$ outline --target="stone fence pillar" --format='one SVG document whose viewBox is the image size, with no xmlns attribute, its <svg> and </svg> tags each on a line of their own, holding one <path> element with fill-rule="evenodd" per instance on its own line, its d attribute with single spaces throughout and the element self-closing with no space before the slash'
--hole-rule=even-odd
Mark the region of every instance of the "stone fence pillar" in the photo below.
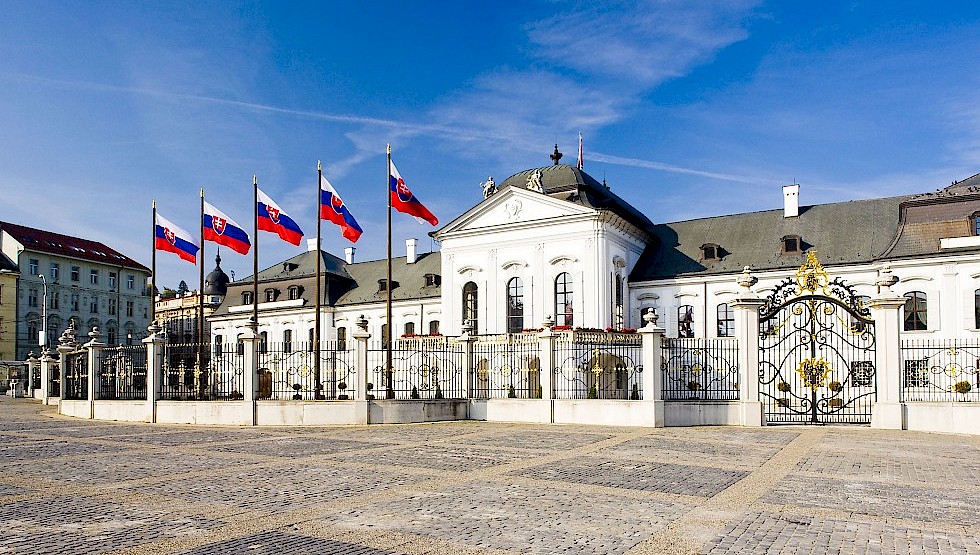
<svg viewBox="0 0 980 555">
<path fill-rule="evenodd" d="M 165 344 L 165 336 L 160 333 L 163 328 L 153 323 L 147 329 L 150 335 L 142 340 L 147 350 L 146 367 L 146 416 L 146 420 L 152 423 L 156 422 L 156 402 L 159 397 L 160 388 L 163 378 L 163 364 Z"/>
<path fill-rule="evenodd" d="M 25 395 L 29 397 L 37 397 L 33 386 L 34 382 L 33 375 L 40 370 L 40 361 L 33 352 L 29 354 L 27 361 L 27 383 L 25 389 Z"/>
<path fill-rule="evenodd" d="M 729 303 L 734 313 L 738 353 L 739 389 L 739 397 L 741 408 L 741 426 L 765 426 L 763 406 L 759 396 L 759 309 L 766 302 L 750 289 L 759 281 L 746 266 L 736 283 L 743 288 L 733 301 Z"/>
<path fill-rule="evenodd" d="M 43 350 L 41 356 L 40 362 L 41 374 L 41 396 L 42 404 L 47 405 L 51 395 L 53 375 L 53 367 L 57 364 L 58 360 L 56 351 L 48 350 Z"/>
<path fill-rule="evenodd" d="M 467 329 L 464 332 L 457 341 L 463 344 L 464 351 L 462 361 L 462 394 L 465 399 L 469 399 L 472 397 L 473 385 L 473 377 L 475 369 L 474 362 L 474 346 L 477 339 L 475 336 L 469 334 Z"/>
<path fill-rule="evenodd" d="M 247 425 L 256 425 L 256 406 L 258 378 L 258 345 L 261 338 L 252 327 L 247 327 L 240 337 L 243 344 L 243 403 L 246 412 L 244 420 Z"/>
<path fill-rule="evenodd" d="M 642 392 L 643 402 L 651 407 L 653 413 L 654 427 L 665 427 L 665 404 L 663 400 L 662 389 L 663 382 L 662 375 L 663 354 L 662 349 L 663 338 L 666 330 L 657 323 L 659 317 L 654 310 L 649 310 L 642 316 L 646 324 L 637 331 L 641 337 L 641 357 L 643 369 L 642 376 Z"/>
<path fill-rule="evenodd" d="M 902 310 L 905 304 L 905 298 L 894 294 L 890 289 L 898 280 L 891 272 L 890 268 L 886 267 L 879 271 L 879 277 L 876 283 L 880 292 L 869 303 L 875 323 L 876 371 L 876 384 L 877 398 L 872 407 L 872 428 L 901 429 L 905 428 L 904 408 L 901 401 L 901 382 L 903 367 L 901 356 L 900 334 L 902 329 Z"/>
<path fill-rule="evenodd" d="M 369 371 L 368 364 L 368 340 L 371 336 L 367 330 L 367 321 L 362 314 L 356 322 L 356 328 L 351 335 L 355 341 L 354 355 L 356 387 L 355 396 L 355 423 L 360 424 L 368 424 L 370 420 L 370 410 L 367 387 Z"/>
<path fill-rule="evenodd" d="M 87 350 L 88 378 L 87 382 L 88 418 L 93 419 L 95 415 L 95 398 L 96 384 L 100 383 L 101 371 L 102 352 L 105 344 L 100 341 L 102 335 L 96 326 L 88 335 L 90 339 L 84 346 Z"/>
</svg>

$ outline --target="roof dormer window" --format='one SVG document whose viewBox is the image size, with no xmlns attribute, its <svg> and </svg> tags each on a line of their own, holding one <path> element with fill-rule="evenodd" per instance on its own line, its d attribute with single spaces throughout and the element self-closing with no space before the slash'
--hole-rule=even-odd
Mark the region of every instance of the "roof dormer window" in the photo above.
<svg viewBox="0 0 980 555">
<path fill-rule="evenodd" d="M 971 217 L 971 226 L 974 236 L 980 236 L 980 212 L 974 212 Z"/>
<path fill-rule="evenodd" d="M 297 285 L 288 287 L 288 300 L 295 300 L 300 298 L 302 288 Z"/>
<path fill-rule="evenodd" d="M 711 243 L 706 243 L 701 246 L 702 258 L 703 261 L 710 261 L 719 260 L 722 254 L 721 252 L 722 250 L 719 245 Z"/>
<path fill-rule="evenodd" d="M 782 248 L 782 254 L 797 254 L 803 251 L 801 237 L 797 235 L 788 235 L 781 238 Z"/>
<path fill-rule="evenodd" d="M 441 278 L 438 274 L 428 273 L 424 275 L 424 279 L 425 287 L 435 287 L 441 285 Z"/>
<path fill-rule="evenodd" d="M 245 305 L 249 305 L 253 304 L 253 299 L 252 292 L 250 291 L 246 291 L 242 293 L 242 304 Z"/>
<path fill-rule="evenodd" d="M 278 294 L 278 290 L 271 288 L 265 290 L 265 302 L 274 302 Z"/>
</svg>

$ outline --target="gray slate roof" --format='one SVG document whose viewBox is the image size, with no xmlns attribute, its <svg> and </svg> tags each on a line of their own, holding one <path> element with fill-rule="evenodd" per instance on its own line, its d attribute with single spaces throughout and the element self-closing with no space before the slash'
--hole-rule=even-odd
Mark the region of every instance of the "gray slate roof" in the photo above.
<svg viewBox="0 0 980 555">
<path fill-rule="evenodd" d="M 884 253 L 894 241 L 899 223 L 899 205 L 913 197 L 902 196 L 801 207 L 799 217 L 785 218 L 782 209 L 698 219 L 656 225 L 654 231 L 657 242 L 647 247 L 630 276 L 631 282 L 688 275 L 707 275 L 737 272 L 747 265 L 754 270 L 790 269 L 800 266 L 806 256 L 802 254 L 783 255 L 781 238 L 788 235 L 800 235 L 804 249 L 815 249 L 822 264 L 849 264 L 871 262 Z M 701 245 L 712 243 L 721 246 L 723 257 L 716 261 L 702 261 Z"/>
<path fill-rule="evenodd" d="M 416 264 L 406 264 L 406 257 L 392 258 L 392 280 L 396 285 L 392 290 L 392 301 L 428 298 L 439 298 L 441 294 L 441 286 L 425 287 L 424 274 L 436 274 L 441 276 L 441 252 L 418 254 Z M 355 282 L 355 286 L 337 301 L 336 306 L 345 306 L 383 301 L 387 296 L 379 290 L 378 280 L 386 278 L 386 260 L 374 260 L 347 265 L 346 269 Z"/>
<path fill-rule="evenodd" d="M 611 190 L 577 167 L 566 164 L 559 164 L 538 168 L 528 169 L 510 176 L 498 186 L 498 190 L 508 187 L 525 188 L 529 177 L 536 171 L 540 171 L 543 192 L 550 196 L 591 208 L 611 211 L 643 231 L 649 232 L 654 224 L 643 214 L 631 205 L 616 195 Z"/>
</svg>

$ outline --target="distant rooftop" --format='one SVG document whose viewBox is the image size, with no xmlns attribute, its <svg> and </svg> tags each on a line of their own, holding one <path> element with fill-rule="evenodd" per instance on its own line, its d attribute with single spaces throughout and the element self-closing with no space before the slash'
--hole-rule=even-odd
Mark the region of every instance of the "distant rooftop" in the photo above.
<svg viewBox="0 0 980 555">
<path fill-rule="evenodd" d="M 98 242 L 0 221 L 0 229 L 8 234 L 23 245 L 27 250 L 82 259 L 109 265 L 115 265 L 149 272 L 149 268 L 124 255 L 102 243 Z"/>
</svg>

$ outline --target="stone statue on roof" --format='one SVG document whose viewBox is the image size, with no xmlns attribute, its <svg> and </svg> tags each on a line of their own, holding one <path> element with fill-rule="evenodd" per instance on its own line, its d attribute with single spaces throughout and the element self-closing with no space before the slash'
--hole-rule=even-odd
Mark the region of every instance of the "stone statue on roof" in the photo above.
<svg viewBox="0 0 980 555">
<path fill-rule="evenodd" d="M 488 198 L 492 195 L 497 191 L 495 183 L 492 176 L 489 176 L 487 181 L 483 182 L 481 185 L 483 189 L 484 199 Z"/>
</svg>

